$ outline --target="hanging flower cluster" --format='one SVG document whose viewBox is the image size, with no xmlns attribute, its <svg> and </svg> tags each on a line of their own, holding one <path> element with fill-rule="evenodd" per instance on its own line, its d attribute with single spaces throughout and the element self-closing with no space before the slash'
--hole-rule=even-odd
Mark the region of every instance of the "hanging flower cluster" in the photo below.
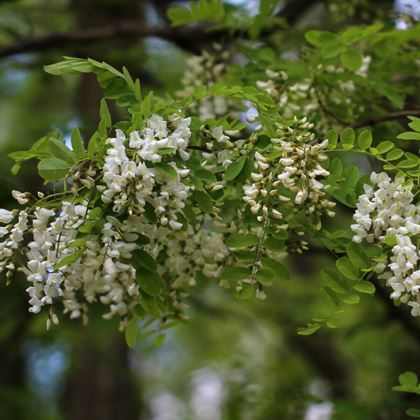
<svg viewBox="0 0 420 420">
<path fill-rule="evenodd" d="M 162 258 L 162 263 L 158 268 L 159 275 L 168 280 L 173 306 L 182 309 L 176 289 L 185 284 L 194 284 L 196 273 L 201 272 L 210 277 L 216 277 L 220 272 L 220 266 L 228 253 L 221 234 L 204 230 L 199 222 L 185 230 L 180 215 L 191 188 L 182 181 L 190 173 L 184 162 L 190 158 L 187 149 L 190 137 L 190 119 L 172 115 L 166 120 L 157 114 L 146 120 L 142 130 L 130 133 L 128 137 L 119 129 L 115 138 L 109 138 L 102 168 L 92 166 L 74 181 L 81 184 L 72 186 L 73 201 L 63 201 L 59 207 L 46 208 L 39 205 L 45 199 L 42 193 L 33 206 L 21 211 L 0 209 L 0 271 L 10 278 L 16 269 L 24 273 L 31 285 L 27 290 L 30 297 L 30 312 L 38 313 L 45 305 L 50 307 L 48 322 L 58 323 L 56 312 L 58 303 L 63 305 L 63 312 L 74 318 L 82 317 L 86 322 L 89 304 L 99 302 L 108 306 L 107 318 L 118 315 L 124 325 L 131 310 L 141 299 L 141 291 L 138 283 L 139 267 L 133 262 L 138 251 L 146 261 Z M 26 205 L 34 199 L 30 194 L 14 191 L 13 195 L 20 205 Z M 149 290 L 152 294 L 165 284 L 162 279 L 154 278 Z M 99 193 L 97 207 L 91 208 L 96 187 Z M 165 163 L 165 154 L 178 157 Z M 27 262 L 18 267 L 21 256 Z M 88 192 L 87 196 L 78 193 L 84 190 Z"/>
<path fill-rule="evenodd" d="M 128 141 L 121 130 L 117 130 L 117 137 L 108 139 L 106 143 L 111 146 L 107 151 L 103 172 L 103 179 L 106 185 L 101 187 L 103 203 L 113 203 L 113 211 L 119 213 L 128 207 L 129 214 L 141 214 L 145 211 L 146 199 L 152 204 L 161 225 L 169 224 L 174 229 L 180 229 L 183 225 L 178 222 L 176 213 L 185 206 L 184 201 L 188 194 L 189 188 L 181 181 L 190 171 L 185 168 L 180 168 L 173 162 L 151 167 L 148 163 L 158 164 L 162 162 L 162 155 L 158 152 L 163 149 L 169 149 L 174 153 L 178 153 L 182 160 L 188 160 L 189 156 L 186 150 L 191 133 L 189 128 L 190 118 L 184 119 L 174 114 L 169 120 L 171 127 L 168 127 L 168 122 L 158 115 L 154 115 L 146 121 L 146 126 L 140 133 L 136 131 L 132 132 Z"/>
<path fill-rule="evenodd" d="M 379 279 L 385 279 L 387 285 L 393 289 L 391 298 L 407 304 L 412 308 L 411 312 L 413 316 L 420 316 L 420 255 L 419 246 L 420 224 L 420 205 L 414 203 L 413 184 L 407 181 L 402 177 L 398 177 L 393 180 L 385 173 L 372 173 L 370 180 L 374 186 L 364 185 L 365 194 L 359 197 L 354 217 L 355 223 L 351 227 L 355 234 L 353 241 L 359 243 L 363 241 L 380 245 L 382 247 L 391 246 L 387 260 L 378 262 L 375 269 Z"/>
<path fill-rule="evenodd" d="M 182 81 L 183 89 L 177 92 L 177 95 L 182 98 L 192 96 L 197 88 L 203 86 L 209 88 L 217 83 L 221 83 L 226 70 L 226 66 L 229 56 L 229 51 L 222 51 L 222 46 L 217 43 L 213 45 L 214 52 L 204 50 L 201 55 L 191 57 L 187 59 L 187 69 L 184 74 Z M 201 120 L 213 119 L 224 116 L 230 111 L 231 104 L 225 96 L 221 95 L 213 95 L 204 97 L 197 102 L 194 102 L 189 106 L 192 113 L 199 116 Z"/>
<path fill-rule="evenodd" d="M 289 219 L 294 214 L 303 210 L 311 219 L 316 229 L 321 229 L 321 218 L 324 213 L 331 217 L 335 214 L 331 209 L 336 205 L 326 197 L 325 185 L 319 180 L 326 177 L 330 174 L 321 164 L 327 158 L 322 152 L 328 145 L 328 140 L 317 141 L 313 132 L 313 124 L 307 121 L 306 117 L 299 119 L 295 117 L 292 124 L 285 126 L 277 123 L 277 136 L 271 139 L 272 147 L 260 152 L 255 152 L 255 172 L 251 173 L 252 182 L 244 186 L 244 201 L 249 205 L 252 212 L 258 215 L 258 220 L 262 221 L 268 218 L 281 219 L 286 219 L 282 213 L 282 209 L 289 202 Z"/>
<path fill-rule="evenodd" d="M 269 69 L 265 72 L 267 79 L 257 81 L 256 86 L 270 95 L 278 105 L 282 116 L 286 118 L 292 118 L 297 114 L 309 115 L 316 123 L 316 129 L 326 131 L 334 127 L 339 127 L 342 123 L 341 118 L 335 114 L 335 107 L 344 107 L 348 118 L 355 118 L 364 111 L 364 106 L 360 103 L 355 93 L 356 87 L 351 74 L 341 65 L 332 65 L 324 66 L 320 64 L 316 70 L 318 74 L 326 73 L 340 79 L 338 83 L 320 88 L 316 82 L 316 78 L 307 78 L 297 81 L 290 80 L 288 75 L 284 70 L 276 71 Z M 371 56 L 363 57 L 361 67 L 355 72 L 358 76 L 366 78 L 370 67 Z"/>
</svg>

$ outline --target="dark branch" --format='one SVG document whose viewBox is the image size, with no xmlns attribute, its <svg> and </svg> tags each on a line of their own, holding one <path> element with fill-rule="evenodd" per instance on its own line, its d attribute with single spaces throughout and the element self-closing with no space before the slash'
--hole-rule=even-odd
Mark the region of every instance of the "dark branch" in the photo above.
<svg viewBox="0 0 420 420">
<path fill-rule="evenodd" d="M 384 115 L 366 120 L 361 122 L 356 122 L 350 126 L 355 129 L 367 126 L 372 126 L 378 123 L 388 121 L 400 119 L 409 116 L 420 116 L 420 110 L 406 110 L 402 111 L 399 111 Z"/>
<path fill-rule="evenodd" d="M 193 46 L 206 42 L 217 40 L 221 35 L 221 31 L 207 32 L 201 27 L 197 28 L 185 27 L 181 28 L 141 26 L 139 23 L 126 22 L 121 24 L 90 29 L 79 29 L 63 33 L 63 32 L 52 33 L 31 39 L 27 39 L 12 45 L 0 47 L 0 58 L 4 58 L 12 55 L 36 51 L 43 51 L 68 45 L 85 45 L 112 39 L 135 38 L 156 37 L 171 41 L 183 48 L 193 51 L 197 49 Z"/>
<path fill-rule="evenodd" d="M 219 40 L 225 36 L 229 36 L 229 30 L 222 30 L 208 31 L 205 26 L 194 26 L 190 27 L 174 28 L 167 26 L 163 27 L 143 26 L 137 22 L 126 22 L 120 24 L 89 29 L 77 29 L 67 32 L 58 32 L 23 40 L 11 45 L 0 46 L 0 58 L 4 58 L 17 54 L 39 51 L 44 51 L 69 45 L 82 45 L 82 46 L 112 39 L 137 38 L 156 37 L 173 42 L 180 47 L 191 52 L 198 52 L 207 44 Z M 321 0 L 290 0 L 276 15 L 283 18 L 290 24 L 296 22 L 300 16 Z M 264 32 L 264 35 L 268 35 L 273 31 L 270 29 Z M 241 36 L 242 38 L 248 36 L 244 31 Z"/>
</svg>

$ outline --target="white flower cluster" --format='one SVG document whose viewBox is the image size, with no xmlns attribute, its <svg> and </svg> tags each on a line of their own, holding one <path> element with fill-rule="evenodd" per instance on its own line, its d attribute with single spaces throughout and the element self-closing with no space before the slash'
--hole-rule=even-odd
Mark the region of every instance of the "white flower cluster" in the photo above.
<svg viewBox="0 0 420 420">
<path fill-rule="evenodd" d="M 282 206 L 291 204 L 295 213 L 303 209 L 312 219 L 313 224 L 316 229 L 320 229 L 321 225 L 320 217 L 324 213 L 333 218 L 334 213 L 331 209 L 336 204 L 327 199 L 324 185 L 317 178 L 329 176 L 328 171 L 320 165 L 327 158 L 322 152 L 328 145 L 328 140 L 324 140 L 320 143 L 316 141 L 315 136 L 311 131 L 313 124 L 307 121 L 306 117 L 299 120 L 295 117 L 292 125 L 286 127 L 278 123 L 277 137 L 271 139 L 272 147 L 266 152 L 255 152 L 255 165 L 256 171 L 251 174 L 253 183 L 244 186 L 244 201 L 250 205 L 252 213 L 258 214 L 261 222 L 265 217 L 282 218 Z M 272 158 L 272 155 L 281 157 Z"/>
<path fill-rule="evenodd" d="M 296 113 L 301 112 L 308 114 L 320 108 L 316 98 L 315 91 L 310 79 L 305 79 L 297 83 L 289 82 L 287 73 L 283 71 L 274 71 L 268 68 L 266 71 L 267 80 L 258 80 L 256 83 L 257 87 L 265 91 L 278 103 L 281 108 L 282 116 L 286 118 L 292 118 Z"/>
<path fill-rule="evenodd" d="M 185 206 L 184 202 L 188 194 L 189 187 L 180 180 L 190 173 L 188 169 L 178 167 L 174 162 L 164 163 L 163 171 L 152 164 L 160 164 L 163 156 L 158 152 L 163 149 L 178 153 L 182 160 L 190 159 L 187 148 L 191 133 L 189 127 L 191 119 L 173 115 L 166 121 L 160 116 L 155 114 L 145 122 L 145 127 L 140 133 L 136 131 L 131 133 L 128 140 L 121 130 L 117 130 L 117 138 L 111 138 L 106 142 L 111 146 L 107 151 L 105 159 L 103 179 L 106 185 L 98 187 L 102 193 L 102 199 L 104 203 L 112 203 L 114 212 L 119 213 L 128 208 L 130 214 L 142 214 L 145 210 L 146 203 L 149 202 L 153 207 L 162 225 L 169 225 L 174 229 L 180 229 L 182 224 L 177 221 L 177 212 Z M 166 171 L 170 172 L 169 177 Z"/>
<path fill-rule="evenodd" d="M 353 241 L 359 243 L 365 240 L 369 243 L 375 243 L 382 245 L 391 237 L 395 237 L 396 244 L 392 248 L 390 257 L 384 262 L 379 262 L 375 268 L 379 278 L 385 279 L 388 286 L 392 287 L 393 291 L 391 298 L 406 303 L 412 308 L 411 312 L 413 316 L 420 316 L 420 252 L 419 248 L 420 222 L 420 205 L 414 203 L 413 185 L 400 176 L 393 181 L 386 173 L 372 173 L 371 180 L 373 187 L 369 185 L 364 186 L 365 193 L 359 197 L 354 217 L 356 223 L 350 226 L 355 234 Z"/>
<path fill-rule="evenodd" d="M 7 279 L 11 277 L 15 269 L 15 265 L 12 259 L 15 253 L 19 248 L 24 238 L 24 234 L 28 227 L 28 214 L 24 211 L 19 212 L 0 209 L 0 273 L 5 271 Z M 18 219 L 15 224 L 6 226 L 1 226 L 12 222 L 17 215 Z"/>
<path fill-rule="evenodd" d="M 329 65 L 326 67 L 319 65 L 317 71 L 336 75 L 342 81 L 329 85 L 326 91 L 317 90 L 316 86 L 311 78 L 305 78 L 298 82 L 290 82 L 287 73 L 283 71 L 274 71 L 268 68 L 266 71 L 267 80 L 258 80 L 256 83 L 257 87 L 268 93 L 280 106 L 282 117 L 287 118 L 291 118 L 296 114 L 302 112 L 308 116 L 317 115 L 317 129 L 322 131 L 330 129 L 337 125 L 338 118 L 334 116 L 334 106 L 344 106 L 349 114 L 349 118 L 355 119 L 356 114 L 364 111 L 363 105 L 358 101 L 355 93 L 356 87 L 352 79 L 349 79 L 348 71 L 342 65 Z M 356 74 L 361 77 L 367 77 L 371 60 L 370 55 L 363 58 L 362 66 L 357 70 Z"/>
<path fill-rule="evenodd" d="M 185 72 L 182 81 L 183 89 L 177 92 L 178 97 L 188 97 L 194 94 L 195 90 L 200 86 L 211 87 L 216 83 L 220 83 L 224 72 L 226 68 L 226 62 L 229 56 L 227 51 L 221 51 L 221 45 L 214 44 L 214 54 L 204 50 L 200 56 L 193 56 L 186 60 L 188 68 Z M 226 115 L 229 108 L 229 102 L 224 96 L 218 95 L 207 96 L 192 104 L 191 109 L 194 113 L 198 114 L 201 120 L 216 118 Z"/>
<path fill-rule="evenodd" d="M 223 234 L 203 229 L 196 231 L 190 226 L 187 231 L 178 232 L 166 243 L 166 256 L 165 263 L 162 269 L 162 273 L 169 273 L 174 280 L 172 286 L 176 288 L 183 284 L 195 285 L 197 273 L 202 272 L 206 277 L 216 278 L 219 276 L 222 268 L 222 263 L 230 253 L 223 241 Z"/>
<path fill-rule="evenodd" d="M 139 296 L 135 270 L 129 265 L 121 262 L 119 258 L 130 258 L 137 245 L 131 242 L 138 236 L 131 234 L 130 242 L 123 237 L 135 228 L 128 223 L 122 224 L 112 217 L 103 225 L 100 234 L 93 234 L 83 243 L 86 247 L 81 249 L 80 239 L 77 238 L 78 230 L 90 215 L 86 205 L 63 202 L 60 211 L 38 207 L 34 211 L 29 220 L 28 214 L 24 211 L 19 212 L 16 224 L 2 229 L 2 234 L 6 228 L 7 240 L 0 244 L 0 273 L 4 271 L 9 278 L 16 269 L 24 273 L 31 285 L 27 290 L 29 296 L 30 312 L 37 313 L 46 305 L 50 305 L 49 322 L 59 323 L 53 304 L 62 303 L 64 313 L 69 313 L 71 318 L 83 317 L 87 319 L 88 304 L 98 301 L 109 306 L 109 312 L 105 317 L 116 315 L 123 317 L 128 315 L 129 308 L 136 304 L 134 299 Z M 13 220 L 15 213 L 0 209 L 0 223 L 7 223 Z M 17 250 L 27 259 L 26 265 L 16 268 L 14 261 Z M 24 236 L 27 245 L 23 246 Z"/>
<path fill-rule="evenodd" d="M 108 139 L 103 168 L 95 167 L 75 178 L 72 189 L 73 199 L 64 199 L 59 208 L 39 204 L 49 198 L 40 193 L 38 202 L 28 193 L 12 192 L 19 205 L 29 204 L 27 209 L 21 211 L 0 209 L 0 273 L 4 272 L 9 279 L 16 270 L 22 271 L 30 284 L 28 288 L 30 311 L 36 313 L 49 307 L 48 323 L 57 323 L 59 307 L 72 318 L 81 318 L 87 322 L 89 306 L 96 302 L 107 306 L 106 318 L 119 316 L 123 327 L 130 314 L 130 310 L 144 298 L 138 276 L 139 265 L 134 257 L 138 250 L 149 254 L 157 263 L 157 272 L 169 287 L 165 301 L 180 317 L 184 308 L 181 298 L 185 295 L 182 286 L 194 284 L 199 273 L 214 278 L 219 275 L 229 253 L 223 241 L 223 234 L 204 229 L 204 215 L 197 215 L 196 224 L 185 229 L 179 218 L 191 188 L 181 181 L 190 172 L 182 162 L 190 158 L 187 149 L 191 133 L 189 127 L 191 119 L 173 115 L 167 121 L 157 114 L 146 120 L 142 129 L 131 133 L 128 138 L 119 129 L 115 138 Z M 79 193 L 80 188 L 90 191 L 97 182 L 102 202 L 111 206 L 95 207 L 88 198 Z M 220 127 L 210 133 L 210 139 L 219 145 L 218 151 L 233 145 Z M 207 163 L 216 159 L 216 166 L 224 164 L 224 156 L 215 154 Z M 18 268 L 19 254 L 26 259 L 26 263 Z"/>
</svg>

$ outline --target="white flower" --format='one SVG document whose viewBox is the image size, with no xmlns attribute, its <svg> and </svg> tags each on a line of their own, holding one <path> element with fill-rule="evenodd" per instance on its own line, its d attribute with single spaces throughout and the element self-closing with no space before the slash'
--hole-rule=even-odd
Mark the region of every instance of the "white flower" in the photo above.
<svg viewBox="0 0 420 420">
<path fill-rule="evenodd" d="M 11 222 L 14 218 L 15 217 L 14 212 L 4 209 L 0 209 L 0 223 L 7 224 Z"/>
<path fill-rule="evenodd" d="M 29 202 L 28 193 L 24 193 L 14 190 L 12 190 L 12 195 L 16 200 L 19 204 L 24 205 L 28 203 Z"/>
<path fill-rule="evenodd" d="M 397 178 L 393 180 L 385 173 L 372 173 L 370 178 L 375 187 L 364 185 L 365 194 L 359 197 L 356 210 L 353 217 L 356 222 L 351 228 L 355 234 L 352 241 L 360 243 L 364 240 L 370 243 L 375 243 L 382 245 L 389 236 L 395 235 L 397 243 L 392 249 L 389 260 L 377 264 L 375 270 L 379 278 L 386 280 L 386 284 L 392 288 L 391 298 L 407 304 L 412 308 L 411 313 L 414 317 L 419 315 L 420 289 L 420 252 L 414 244 L 412 239 L 420 233 L 420 206 L 413 203 L 414 199 L 411 185 L 405 182 L 404 178 Z"/>
</svg>

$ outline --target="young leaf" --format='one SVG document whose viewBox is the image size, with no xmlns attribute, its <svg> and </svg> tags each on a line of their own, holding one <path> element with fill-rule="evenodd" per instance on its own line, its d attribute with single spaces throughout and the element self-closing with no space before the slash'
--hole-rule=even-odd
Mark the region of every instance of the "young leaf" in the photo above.
<svg viewBox="0 0 420 420">
<path fill-rule="evenodd" d="M 328 139 L 328 149 L 331 150 L 335 149 L 337 144 L 338 138 L 338 133 L 336 129 L 330 129 L 325 135 L 326 139 Z"/>
<path fill-rule="evenodd" d="M 85 154 L 85 150 L 84 145 L 79 129 L 76 127 L 77 128 L 73 128 L 71 135 L 71 142 L 73 150 L 77 158 L 83 158 Z"/>
<path fill-rule="evenodd" d="M 225 178 L 227 181 L 231 181 L 235 179 L 240 173 L 243 169 L 246 157 L 242 155 L 239 159 L 228 166 L 225 172 Z"/>
<path fill-rule="evenodd" d="M 390 151 L 394 147 L 394 143 L 390 141 L 384 141 L 380 143 L 379 144 L 376 148 L 378 153 L 379 154 L 384 154 Z"/>
<path fill-rule="evenodd" d="M 366 268 L 370 266 L 369 258 L 362 246 L 353 242 L 351 242 L 347 248 L 347 253 L 351 261 L 356 267 L 361 268 Z"/>
<path fill-rule="evenodd" d="M 406 412 L 406 414 L 410 417 L 416 418 L 420 418 L 420 409 L 413 408 L 409 408 Z"/>
<path fill-rule="evenodd" d="M 256 245 L 258 242 L 258 238 L 256 235 L 252 234 L 247 234 L 237 233 L 230 236 L 225 240 L 225 244 L 230 248 L 248 248 L 248 247 Z"/>
<path fill-rule="evenodd" d="M 370 130 L 365 130 L 361 131 L 358 137 L 358 145 L 361 150 L 365 150 L 369 148 L 371 145 L 373 140 L 372 138 L 372 134 Z"/>
<path fill-rule="evenodd" d="M 357 71 L 361 66 L 363 62 L 363 58 L 359 51 L 355 48 L 349 47 L 341 54 L 340 59 L 342 64 L 348 69 L 352 71 Z"/>
<path fill-rule="evenodd" d="M 203 212 L 207 213 L 211 213 L 213 209 L 213 203 L 211 198 L 208 194 L 203 191 L 195 191 L 194 193 L 194 197 L 199 207 Z"/>
<path fill-rule="evenodd" d="M 52 182 L 62 180 L 66 175 L 70 168 L 70 165 L 65 161 L 61 159 L 55 158 L 48 158 L 40 161 L 38 165 L 38 169 L 40 176 L 48 182 Z"/>
<path fill-rule="evenodd" d="M 73 263 L 77 261 L 83 254 L 83 250 L 79 250 L 79 251 L 73 254 L 67 256 L 63 258 L 58 262 L 54 265 L 54 270 L 57 270 L 62 267 Z"/>
<path fill-rule="evenodd" d="M 235 297 L 243 300 L 251 298 L 255 292 L 255 287 L 250 284 L 246 283 L 242 283 L 241 288 L 235 292 Z"/>
<path fill-rule="evenodd" d="M 359 271 L 351 262 L 347 257 L 342 257 L 336 261 L 336 266 L 339 272 L 344 276 L 350 279 L 351 280 L 355 280 L 355 281 L 359 279 Z"/>
<path fill-rule="evenodd" d="M 289 274 L 288 270 L 284 267 L 284 265 L 277 261 L 271 258 L 265 257 L 260 260 L 261 261 L 263 268 L 267 268 L 273 272 L 274 276 L 273 280 L 288 280 L 289 278 Z"/>
<path fill-rule="evenodd" d="M 355 138 L 355 134 L 353 129 L 350 127 L 346 127 L 341 131 L 340 136 L 340 141 L 342 145 L 345 150 L 349 150 L 353 148 Z"/>
<path fill-rule="evenodd" d="M 178 175 L 176 170 L 173 166 L 168 163 L 162 162 L 158 162 L 154 165 L 158 170 L 158 171 L 167 176 L 170 180 L 174 180 L 176 179 Z"/>
<path fill-rule="evenodd" d="M 61 141 L 55 138 L 50 138 L 49 144 L 49 148 L 53 156 L 59 159 L 61 159 L 71 164 L 75 162 L 74 155 L 72 151 Z"/>
<path fill-rule="evenodd" d="M 129 320 L 126 326 L 125 331 L 125 339 L 127 344 L 129 348 L 134 348 L 137 342 L 138 331 L 137 320 L 134 316 L 133 318 Z"/>
<path fill-rule="evenodd" d="M 137 270 L 138 281 L 140 288 L 146 292 L 149 296 L 155 297 L 159 296 L 161 291 L 166 285 L 164 281 L 157 272 L 153 272 L 146 269 L 147 270 Z"/>
<path fill-rule="evenodd" d="M 300 335 L 310 335 L 317 331 L 317 330 L 321 328 L 321 325 L 318 323 L 310 323 L 305 327 L 298 328 L 297 333 Z"/>
<path fill-rule="evenodd" d="M 413 140 L 420 141 L 420 133 L 414 132 L 405 132 L 400 134 L 396 137 L 399 139 L 406 140 Z"/>
<path fill-rule="evenodd" d="M 336 292 L 339 293 L 343 294 L 347 292 L 347 288 L 345 282 L 343 282 L 338 274 L 338 273 L 333 270 L 327 268 L 323 270 L 322 269 L 321 274 L 322 278 L 326 285 Z"/>
<path fill-rule="evenodd" d="M 376 288 L 375 288 L 374 284 L 368 281 L 367 281 L 361 280 L 363 281 L 358 282 L 354 287 L 355 290 L 361 293 L 371 294 L 375 293 Z"/>
</svg>

